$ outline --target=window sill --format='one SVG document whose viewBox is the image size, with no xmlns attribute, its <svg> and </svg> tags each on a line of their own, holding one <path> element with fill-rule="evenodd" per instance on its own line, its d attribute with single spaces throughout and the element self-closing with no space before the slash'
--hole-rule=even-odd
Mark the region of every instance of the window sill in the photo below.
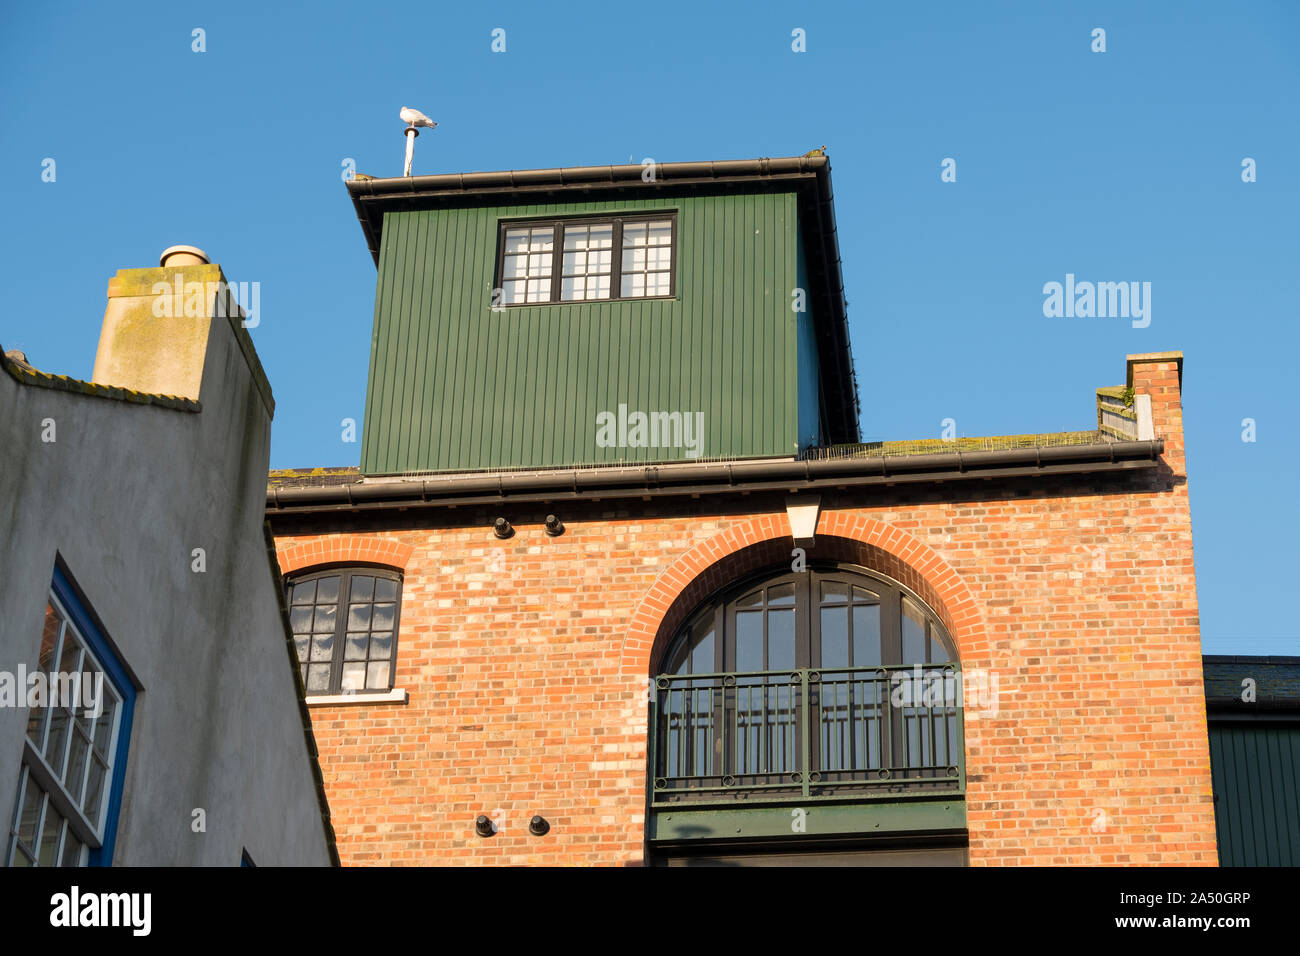
<svg viewBox="0 0 1300 956">
<path fill-rule="evenodd" d="M 371 704 L 392 703 L 405 704 L 409 701 L 406 689 L 395 689 L 389 692 L 375 693 L 357 693 L 351 694 L 306 696 L 305 701 L 308 707 L 365 704 Z"/>
</svg>

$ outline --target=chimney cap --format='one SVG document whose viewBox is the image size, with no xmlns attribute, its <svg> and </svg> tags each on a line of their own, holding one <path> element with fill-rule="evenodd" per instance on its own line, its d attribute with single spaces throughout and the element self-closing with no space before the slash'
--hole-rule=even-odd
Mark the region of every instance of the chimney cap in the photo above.
<svg viewBox="0 0 1300 956">
<path fill-rule="evenodd" d="M 160 255 L 159 266 L 164 268 L 170 259 L 177 257 L 188 257 L 175 264 L 181 265 L 210 264 L 210 259 L 202 249 L 188 245 L 174 245 L 165 249 Z"/>
</svg>

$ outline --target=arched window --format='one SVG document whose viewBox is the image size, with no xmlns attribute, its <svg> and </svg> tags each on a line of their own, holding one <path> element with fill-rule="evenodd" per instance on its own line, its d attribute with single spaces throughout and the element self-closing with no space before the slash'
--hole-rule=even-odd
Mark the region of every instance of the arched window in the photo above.
<svg viewBox="0 0 1300 956">
<path fill-rule="evenodd" d="M 393 685 L 401 591 L 401 575 L 391 570 L 373 567 L 338 567 L 294 576 L 288 584 L 290 624 L 307 695 L 320 696 L 390 691 Z"/>
<path fill-rule="evenodd" d="M 934 613 L 915 594 L 889 579 L 857 569 L 827 566 L 805 572 L 768 574 L 718 594 L 695 611 L 668 646 L 656 684 L 652 759 L 655 803 L 747 798 L 854 797 L 905 790 L 961 790 L 960 670 L 954 646 Z"/>
</svg>

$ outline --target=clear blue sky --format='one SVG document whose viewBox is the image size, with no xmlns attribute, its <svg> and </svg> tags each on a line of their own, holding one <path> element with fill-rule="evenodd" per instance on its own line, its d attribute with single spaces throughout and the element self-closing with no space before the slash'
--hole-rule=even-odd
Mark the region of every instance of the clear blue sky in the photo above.
<svg viewBox="0 0 1300 956">
<path fill-rule="evenodd" d="M 400 105 L 420 107 L 441 125 L 418 141 L 416 173 L 791 155 L 828 145 L 867 438 L 935 438 L 949 416 L 962 436 L 1093 428 L 1093 389 L 1124 382 L 1126 353 L 1183 349 L 1191 495 L 1205 652 L 1300 654 L 1292 544 L 1300 537 L 1297 373 L 1300 3 L 1219 3 L 631 4 L 591 3 L 449 4 L 392 2 L 303 4 L 282 11 L 261 3 L 6 4 L 0 16 L 1 159 L 7 228 L 0 232 L 5 301 L 0 340 L 47 371 L 89 378 L 110 275 L 118 268 L 156 265 L 159 250 L 177 242 L 203 246 L 233 280 L 261 283 L 261 324 L 252 333 L 277 397 L 272 467 L 357 464 L 360 446 L 340 442 L 340 419 L 362 419 L 375 272 L 340 177 L 346 157 L 372 176 L 401 174 Z M 1152 282 L 1151 321 L 1044 318 L 1042 286 L 1069 273 L 1090 280 Z M 957 183 L 939 181 L 944 157 L 957 160 Z M 1242 158 L 1256 159 L 1258 182 L 1242 183 Z M 1091 52 L 1093 28 L 1106 29 L 1106 53 Z M 1257 442 L 1242 442 L 1242 418 L 1256 420 Z M 805 29 L 807 52 L 792 53 L 792 29 Z M 490 51 L 495 27 L 506 29 L 506 53 Z M 206 30 L 206 53 L 192 53 L 192 29 Z M 44 158 L 56 160 L 56 182 L 41 182 Z"/>
</svg>

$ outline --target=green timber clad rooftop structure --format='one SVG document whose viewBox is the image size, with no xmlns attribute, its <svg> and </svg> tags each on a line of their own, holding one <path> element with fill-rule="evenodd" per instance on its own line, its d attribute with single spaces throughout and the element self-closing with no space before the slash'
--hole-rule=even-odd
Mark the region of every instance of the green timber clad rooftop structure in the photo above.
<svg viewBox="0 0 1300 956">
<path fill-rule="evenodd" d="M 347 185 L 378 271 L 360 472 L 372 476 L 606 464 L 797 456 L 807 448 L 859 441 L 857 393 L 849 342 L 828 162 L 824 155 L 793 158 L 591 167 L 352 180 Z"/>
</svg>

